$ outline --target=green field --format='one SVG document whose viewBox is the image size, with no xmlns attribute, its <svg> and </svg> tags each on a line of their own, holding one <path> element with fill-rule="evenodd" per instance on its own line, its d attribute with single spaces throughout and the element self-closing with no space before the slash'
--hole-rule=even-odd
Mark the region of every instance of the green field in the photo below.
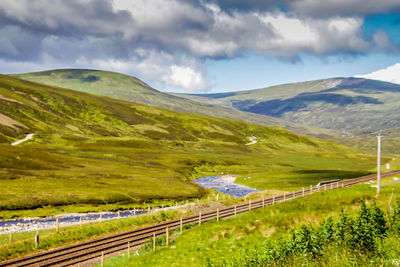
<svg viewBox="0 0 400 267">
<path fill-rule="evenodd" d="M 27 216 L 42 216 L 64 212 L 108 210 L 147 204 L 156 205 L 187 199 L 201 198 L 207 196 L 207 191 L 192 183 L 193 178 L 224 173 L 238 175 L 238 182 L 264 190 L 288 191 L 318 183 L 322 179 L 349 178 L 369 173 L 375 164 L 374 155 L 324 140 L 296 135 L 278 127 L 266 127 L 244 122 L 173 111 L 29 82 L 6 76 L 0 76 L 0 114 L 9 120 L 2 120 L 0 126 L 0 218 Z M 9 143 L 23 137 L 26 132 L 35 133 L 34 139 L 13 148 Z M 250 135 L 257 137 L 257 144 L 247 145 Z"/>
<path fill-rule="evenodd" d="M 376 188 L 368 184 L 363 184 L 353 187 L 323 192 L 296 199 L 270 207 L 240 214 L 235 218 L 224 219 L 220 222 L 213 221 L 183 232 L 183 234 L 176 233 L 172 234 L 173 240 L 167 248 L 160 238 L 158 249 L 153 253 L 149 245 L 139 250 L 140 257 L 132 255 L 129 262 L 126 253 L 106 260 L 104 266 L 214 266 L 218 266 L 225 261 L 226 266 L 257 266 L 257 257 L 262 257 L 262 250 L 266 242 L 278 242 L 283 239 L 290 238 L 290 230 L 300 230 L 302 225 L 313 226 L 332 215 L 337 220 L 341 207 L 350 216 L 354 216 L 359 212 L 360 200 L 365 200 L 369 206 L 374 201 L 387 213 L 390 206 L 394 206 L 396 197 L 400 196 L 400 181 L 387 178 L 382 181 L 382 192 L 378 199 L 376 195 Z M 376 266 L 370 261 L 389 263 L 397 259 L 400 255 L 396 248 L 400 243 L 397 237 L 389 236 L 383 243 L 377 242 L 378 255 L 374 254 L 360 254 L 338 247 L 334 250 L 335 246 L 322 252 L 326 255 L 313 260 L 306 256 L 299 255 L 283 264 L 309 266 L 369 265 Z M 346 257 L 341 257 L 338 251 L 343 252 Z"/>
</svg>

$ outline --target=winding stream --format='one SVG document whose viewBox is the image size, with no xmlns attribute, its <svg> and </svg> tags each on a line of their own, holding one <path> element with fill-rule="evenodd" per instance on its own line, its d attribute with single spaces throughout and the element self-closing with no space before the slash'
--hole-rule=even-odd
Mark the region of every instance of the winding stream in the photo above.
<svg viewBox="0 0 400 267">
<path fill-rule="evenodd" d="M 119 218 L 126 218 L 136 216 L 147 212 L 147 210 L 128 210 L 117 212 L 101 212 L 85 213 L 63 214 L 58 216 L 59 220 L 59 226 L 76 225 L 105 220 L 110 220 Z M 222 176 L 212 176 L 197 178 L 194 182 L 203 187 L 215 190 L 236 197 L 242 197 L 254 192 L 259 192 L 259 190 L 235 183 L 235 177 L 230 175 L 226 175 Z M 35 230 L 55 228 L 56 224 L 57 216 L 51 216 L 53 217 L 37 218 L 27 218 L 6 220 L 0 221 L 0 234 L 15 232 L 31 231 Z M 165 207 L 167 208 L 152 210 L 155 211 L 164 210 L 172 208 L 182 207 L 181 205 L 176 207 Z M 182 206 L 193 205 L 191 204 L 187 204 Z"/>
</svg>

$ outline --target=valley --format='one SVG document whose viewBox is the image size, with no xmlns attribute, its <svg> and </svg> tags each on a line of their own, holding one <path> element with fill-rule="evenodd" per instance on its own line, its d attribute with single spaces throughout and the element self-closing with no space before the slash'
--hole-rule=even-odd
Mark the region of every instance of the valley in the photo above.
<svg viewBox="0 0 400 267">
<path fill-rule="evenodd" d="M 239 176 L 236 182 L 261 190 L 272 189 L 286 191 L 317 183 L 322 179 L 330 177 L 350 178 L 369 173 L 374 166 L 374 155 L 328 141 L 296 135 L 278 127 L 268 127 L 237 121 L 180 112 L 123 101 L 30 82 L 6 76 L 1 76 L 0 83 L 1 104 L 0 113 L 14 121 L 14 126 L 1 125 L 1 144 L 0 217 L 7 218 L 26 216 L 46 216 L 65 212 L 114 210 L 151 205 L 204 197 L 209 193 L 191 181 L 196 178 L 227 173 Z M 26 131 L 34 133 L 34 138 L 17 146 L 9 144 L 21 138 Z M 257 144 L 247 145 L 250 136 L 257 137 Z"/>
</svg>

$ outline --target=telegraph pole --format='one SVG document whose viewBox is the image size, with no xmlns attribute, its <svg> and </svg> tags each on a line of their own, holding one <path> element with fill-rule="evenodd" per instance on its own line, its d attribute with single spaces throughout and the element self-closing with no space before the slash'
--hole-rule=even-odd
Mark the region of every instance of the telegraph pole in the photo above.
<svg viewBox="0 0 400 267">
<path fill-rule="evenodd" d="M 378 134 L 380 135 L 377 135 L 378 140 L 377 155 L 377 193 L 379 196 L 381 189 L 381 141 L 382 135 Z"/>
</svg>

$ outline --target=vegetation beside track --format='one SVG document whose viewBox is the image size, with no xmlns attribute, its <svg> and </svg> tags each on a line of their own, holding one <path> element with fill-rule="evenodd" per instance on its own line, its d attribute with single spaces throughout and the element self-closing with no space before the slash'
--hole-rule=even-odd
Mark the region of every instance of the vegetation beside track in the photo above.
<svg viewBox="0 0 400 267">
<path fill-rule="evenodd" d="M 82 241 L 113 234 L 153 224 L 191 214 L 190 210 L 178 209 L 145 214 L 131 218 L 117 219 L 100 222 L 87 223 L 87 224 L 64 227 L 60 227 L 59 232 L 56 232 L 56 229 L 49 229 L 39 230 L 40 244 L 37 250 L 35 248 L 34 241 L 35 231 L 21 232 L 12 234 L 12 241 L 10 244 L 9 234 L 4 234 L 0 235 L 0 261 L 1 261 L 11 258 L 15 258 L 29 254 L 71 244 Z"/>
<path fill-rule="evenodd" d="M 140 257 L 132 255 L 129 262 L 125 253 L 105 261 L 105 266 L 185 266 L 189 265 L 198 266 L 205 266 L 209 263 L 217 263 L 226 260 L 227 264 L 244 255 L 252 255 L 267 242 L 276 242 L 280 239 L 290 237 L 290 230 L 300 230 L 303 223 L 309 226 L 314 225 L 331 216 L 339 216 L 341 207 L 350 216 L 356 216 L 360 208 L 360 200 L 364 200 L 370 206 L 375 200 L 378 206 L 387 213 L 391 206 L 395 207 L 395 200 L 400 194 L 400 181 L 392 178 L 385 178 L 382 183 L 382 194 L 376 198 L 376 183 L 369 183 L 357 185 L 353 187 L 317 193 L 276 205 L 238 215 L 238 217 L 225 219 L 219 222 L 211 222 L 194 228 L 189 231 L 184 231 L 183 235 L 176 234 L 168 247 L 159 246 L 154 254 L 149 246 L 139 250 Z M 341 256 L 340 251 L 335 251 L 333 247 L 328 249 L 325 257 L 321 258 L 321 262 L 308 261 L 296 256 L 296 260 L 303 260 L 305 265 L 332 264 L 339 265 L 343 262 L 337 261 Z M 381 260 L 390 261 L 399 257 L 398 253 L 395 249 L 400 241 L 388 237 L 381 248 L 387 253 Z M 354 254 L 344 251 L 349 258 L 346 264 L 366 262 L 373 259 L 368 255 Z M 251 257 L 247 257 L 250 262 Z"/>
</svg>

